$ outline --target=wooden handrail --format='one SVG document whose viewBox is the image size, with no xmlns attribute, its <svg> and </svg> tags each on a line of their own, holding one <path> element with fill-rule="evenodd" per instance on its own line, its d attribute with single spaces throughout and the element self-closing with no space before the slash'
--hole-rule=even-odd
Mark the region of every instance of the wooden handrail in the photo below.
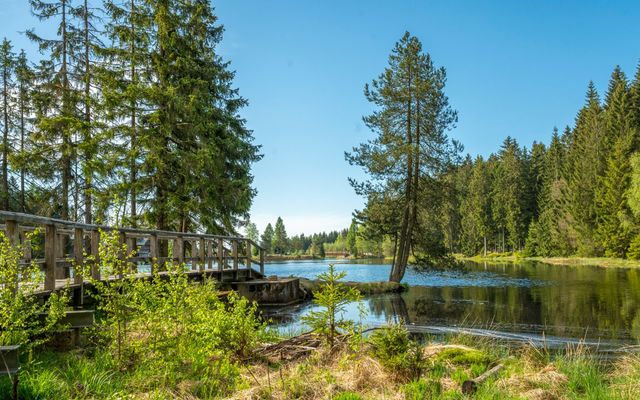
<svg viewBox="0 0 640 400">
<path fill-rule="evenodd" d="M 186 232 L 119 227 L 89 224 L 8 211 L 0 211 L 0 220 L 5 223 L 0 228 L 4 229 L 11 243 L 22 246 L 25 251 L 21 264 L 33 261 L 31 245 L 24 232 L 33 231 L 35 227 L 43 227 L 44 241 L 44 259 L 36 259 L 44 264 L 45 278 L 45 290 L 55 290 L 55 279 L 70 279 L 72 272 L 68 269 L 72 265 L 81 265 L 91 260 L 91 278 L 100 279 L 100 272 L 98 256 L 98 246 L 101 231 L 117 231 L 120 235 L 120 242 L 127 247 L 127 263 L 134 271 L 138 271 L 138 263 L 147 263 L 153 267 L 157 261 L 161 269 L 168 260 L 190 263 L 194 270 L 206 271 L 217 267 L 219 271 L 226 270 L 231 260 L 231 268 L 237 273 L 239 266 L 239 261 L 243 261 L 246 268 L 251 269 L 252 262 L 260 265 L 260 273 L 264 273 L 264 249 L 252 240 L 241 236 L 231 236 Z M 168 257 L 160 252 L 159 241 L 172 242 L 173 256 Z M 80 276 L 82 268 L 75 268 L 73 275 L 74 284 L 83 284 L 86 277 Z M 138 244 L 138 239 L 143 239 L 148 249 L 141 253 Z M 260 259 L 255 261 L 250 253 L 252 248 L 257 249 Z M 92 256 L 85 260 L 85 252 Z"/>
</svg>

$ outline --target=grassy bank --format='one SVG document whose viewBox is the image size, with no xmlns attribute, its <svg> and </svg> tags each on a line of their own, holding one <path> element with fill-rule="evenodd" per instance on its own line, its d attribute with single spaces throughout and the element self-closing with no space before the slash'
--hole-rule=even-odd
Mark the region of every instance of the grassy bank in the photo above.
<svg viewBox="0 0 640 400">
<path fill-rule="evenodd" d="M 269 345 L 263 344 L 249 358 L 233 360 L 228 375 L 212 371 L 190 377 L 168 375 L 161 369 L 116 366 L 109 355 L 89 348 L 65 353 L 41 352 L 20 373 L 20 399 L 51 399 L 58 398 L 81 399 L 198 399 L 221 398 L 244 399 L 333 399 L 343 400 L 374 399 L 585 399 L 636 399 L 640 394 L 640 357 L 634 354 L 623 357 L 612 363 L 602 363 L 584 348 L 575 348 L 556 356 L 532 347 L 508 348 L 494 342 L 461 336 L 448 338 L 444 341 L 430 342 L 415 348 L 410 345 L 399 351 L 403 357 L 393 358 L 406 341 L 395 334 L 385 334 L 382 341 L 339 342 L 332 349 L 322 344 L 316 348 L 297 345 L 310 349 L 299 355 L 285 345 L 278 352 L 267 354 L 261 351 Z M 498 365 L 503 366 L 497 373 L 478 385 L 476 394 L 470 396 L 460 393 L 464 381 L 475 378 Z M 8 399 L 9 379 L 0 377 L 0 399 Z"/>
<path fill-rule="evenodd" d="M 300 254 L 284 255 L 273 254 L 265 256 L 265 261 L 270 262 L 284 261 L 295 260 L 311 260 L 322 259 L 324 258 L 319 256 L 313 255 Z"/>
<path fill-rule="evenodd" d="M 493 263 L 504 262 L 535 261 L 555 265 L 577 265 L 607 267 L 618 267 L 625 268 L 640 267 L 640 260 L 633 260 L 617 258 L 593 257 L 580 257 L 576 256 L 566 257 L 525 257 L 516 253 L 491 253 L 486 256 L 478 255 L 469 257 L 456 253 L 455 258 L 462 261 L 487 262 L 495 262 Z"/>
</svg>

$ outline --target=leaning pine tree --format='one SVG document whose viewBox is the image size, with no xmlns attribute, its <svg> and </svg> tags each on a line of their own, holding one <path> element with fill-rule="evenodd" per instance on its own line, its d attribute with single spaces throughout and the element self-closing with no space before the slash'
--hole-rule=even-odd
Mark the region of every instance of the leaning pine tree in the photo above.
<svg viewBox="0 0 640 400">
<path fill-rule="evenodd" d="M 445 133 L 457 120 L 457 114 L 450 106 L 444 92 L 446 73 L 444 68 L 435 68 L 429 54 L 423 53 L 421 42 L 407 32 L 395 46 L 389 58 L 389 65 L 378 79 L 365 87 L 365 97 L 378 108 L 372 114 L 364 118 L 366 125 L 378 134 L 375 138 L 355 148 L 345 156 L 349 164 L 361 166 L 371 177 L 365 182 L 350 181 L 357 193 L 368 197 L 367 208 L 358 214 L 365 224 L 382 233 L 391 237 L 395 243 L 393 264 L 389 280 L 398 282 L 403 278 L 410 254 L 417 250 L 428 252 L 434 248 L 434 240 L 416 232 L 429 232 L 426 221 L 432 219 L 434 210 L 429 199 L 438 188 L 433 182 L 435 176 L 446 168 L 457 153 L 457 143 L 450 141 Z"/>
</svg>

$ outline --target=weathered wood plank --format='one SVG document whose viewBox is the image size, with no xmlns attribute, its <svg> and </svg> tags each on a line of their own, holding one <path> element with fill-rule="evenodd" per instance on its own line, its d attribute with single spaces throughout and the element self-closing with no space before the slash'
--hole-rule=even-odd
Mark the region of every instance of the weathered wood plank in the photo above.
<svg viewBox="0 0 640 400">
<path fill-rule="evenodd" d="M 81 228 L 75 228 L 74 237 L 74 283 L 78 284 L 83 282 L 83 274 L 82 269 L 84 265 L 84 230 Z"/>
<path fill-rule="evenodd" d="M 96 230 L 92 230 L 90 240 L 90 250 L 92 258 L 91 273 L 91 278 L 99 281 L 101 277 L 99 253 L 100 237 L 100 231 Z"/>
<path fill-rule="evenodd" d="M 56 272 L 56 243 L 57 239 L 56 226 L 52 224 L 50 225 L 46 225 L 45 232 L 45 284 L 44 286 L 45 290 L 55 290 Z"/>
</svg>

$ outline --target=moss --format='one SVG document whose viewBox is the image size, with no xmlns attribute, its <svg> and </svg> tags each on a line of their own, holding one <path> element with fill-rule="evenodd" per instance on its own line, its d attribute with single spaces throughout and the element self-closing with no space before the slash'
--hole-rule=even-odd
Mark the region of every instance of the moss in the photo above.
<svg viewBox="0 0 640 400">
<path fill-rule="evenodd" d="M 453 364 L 472 366 L 473 365 L 484 365 L 485 367 L 493 361 L 490 356 L 482 351 L 474 349 L 452 348 L 447 348 L 439 353 L 436 357 L 438 361 L 447 361 Z"/>
</svg>

